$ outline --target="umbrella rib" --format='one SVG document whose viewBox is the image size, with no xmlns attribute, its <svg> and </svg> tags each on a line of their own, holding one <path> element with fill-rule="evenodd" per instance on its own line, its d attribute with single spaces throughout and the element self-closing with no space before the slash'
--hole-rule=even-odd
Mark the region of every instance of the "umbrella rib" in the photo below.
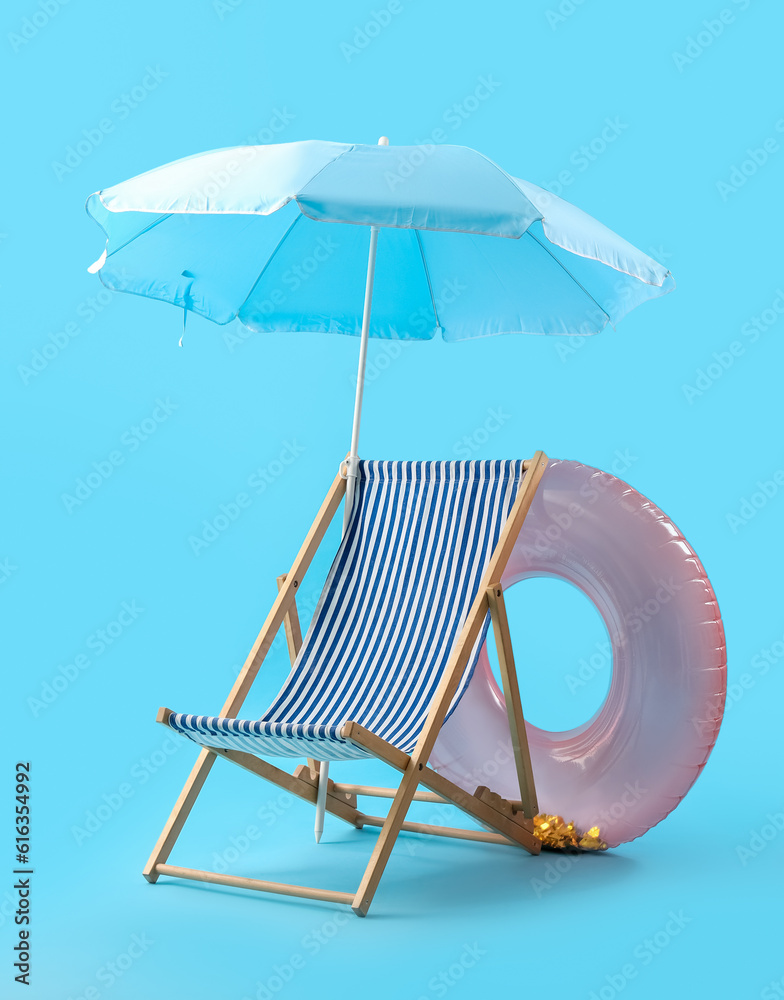
<svg viewBox="0 0 784 1000">
<path fill-rule="evenodd" d="M 437 329 L 442 329 L 435 300 L 428 266 L 424 250 L 419 231 L 414 230 L 419 248 L 429 292 Z"/>
<path fill-rule="evenodd" d="M 606 317 L 611 326 L 615 329 L 610 316 L 607 312 L 585 287 L 572 273 L 566 265 L 536 236 L 530 230 L 526 230 L 525 235 L 530 236 L 541 248 L 547 252 L 550 256 L 569 276 L 583 292 L 597 307 Z"/>
<path fill-rule="evenodd" d="M 236 315 L 238 318 L 240 313 L 252 295 L 267 269 L 296 224 L 301 220 L 303 214 L 299 213 L 294 219 L 278 242 L 273 251 L 269 256 L 246 296 L 236 311 Z"/>
<path fill-rule="evenodd" d="M 161 216 L 145 227 L 129 239 L 124 243 L 107 254 L 107 259 L 126 247 L 143 235 L 164 221 L 170 218 L 172 213 L 168 213 Z"/>
</svg>

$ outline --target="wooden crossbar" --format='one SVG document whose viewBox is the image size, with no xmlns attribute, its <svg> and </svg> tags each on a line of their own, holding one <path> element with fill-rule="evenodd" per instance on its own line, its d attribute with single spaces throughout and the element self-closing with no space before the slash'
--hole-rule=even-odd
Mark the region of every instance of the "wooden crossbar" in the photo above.
<svg viewBox="0 0 784 1000">
<path fill-rule="evenodd" d="M 335 782 L 334 787 L 336 792 L 380 798 L 394 798 L 398 788 L 370 786 Z M 442 804 L 450 804 L 447 800 L 434 793 L 425 791 L 417 791 L 414 795 L 414 801 L 419 801 Z"/>
<path fill-rule="evenodd" d="M 369 786 L 357 784 L 334 782 L 334 788 L 337 793 L 341 793 L 393 799 L 397 791 L 396 787 Z M 432 792 L 419 790 L 415 794 L 413 800 L 437 804 L 455 805 L 452 802 Z M 520 800 L 507 800 L 517 811 L 524 811 Z"/>
<path fill-rule="evenodd" d="M 277 894 L 301 897 L 335 903 L 351 904 L 353 897 L 352 893 L 281 883 L 188 868 L 159 863 L 155 868 L 156 875 L 166 875 L 182 878 Z"/>
<path fill-rule="evenodd" d="M 453 827 L 447 827 L 410 821 L 404 821 L 401 827 L 402 831 L 487 843 L 509 846 L 514 846 L 514 842 L 494 832 L 465 829 Z M 364 826 L 377 827 L 383 827 L 387 817 L 370 816 L 364 813 L 363 820 Z"/>
</svg>

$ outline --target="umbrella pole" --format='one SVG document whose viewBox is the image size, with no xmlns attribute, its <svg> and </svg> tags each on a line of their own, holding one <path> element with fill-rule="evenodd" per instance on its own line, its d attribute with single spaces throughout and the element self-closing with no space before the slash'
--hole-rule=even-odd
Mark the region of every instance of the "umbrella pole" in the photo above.
<svg viewBox="0 0 784 1000">
<path fill-rule="evenodd" d="M 350 516 L 356 484 L 359 458 L 358 449 L 369 331 L 378 234 L 378 227 L 371 226 L 368 262 L 355 399 L 350 452 L 346 461 L 347 477 L 344 507 L 343 534 L 345 534 Z M 329 761 L 320 761 L 314 831 L 315 841 L 319 844 L 323 831 L 326 800 L 328 785 Z M 388 145 L 388 138 L 382 137 L 379 141 L 379 145 Z"/>
<path fill-rule="evenodd" d="M 346 531 L 352 508 L 358 469 L 358 448 L 369 330 L 378 232 L 378 227 L 371 227 L 367 277 L 366 284 L 355 400 L 350 452 L 346 461 L 347 477 L 344 507 L 343 534 Z M 329 761 L 321 761 L 319 770 L 314 833 L 316 842 L 319 843 L 323 832 L 329 770 Z"/>
<path fill-rule="evenodd" d="M 378 233 L 378 227 L 371 227 L 369 255 L 358 368 L 351 442 L 350 452 L 347 461 L 347 485 L 344 511 L 343 532 L 347 528 L 357 477 L 359 457 L 358 452 L 368 341 Z"/>
</svg>

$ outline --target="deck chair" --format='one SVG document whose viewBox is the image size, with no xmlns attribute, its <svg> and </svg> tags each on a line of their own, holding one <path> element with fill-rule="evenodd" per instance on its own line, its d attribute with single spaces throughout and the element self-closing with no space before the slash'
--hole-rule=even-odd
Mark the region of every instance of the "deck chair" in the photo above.
<svg viewBox="0 0 784 1000">
<path fill-rule="evenodd" d="M 348 522 L 304 641 L 300 633 L 295 597 L 305 573 L 346 491 L 345 465 L 335 479 L 289 573 L 278 578 L 279 594 L 219 716 L 207 718 L 160 709 L 156 720 L 202 747 L 200 754 L 143 873 L 150 883 L 165 875 L 350 905 L 356 914 L 366 916 L 398 833 L 407 831 L 519 846 L 536 855 L 541 845 L 533 833 L 536 796 L 501 584 L 502 574 L 547 463 L 546 455 L 538 451 L 530 461 L 361 462 Z M 318 796 L 318 762 L 375 757 L 403 774 L 397 789 L 339 784 L 327 778 L 326 811 L 355 827 L 381 827 L 358 891 L 352 893 L 285 884 L 179 867 L 166 861 L 213 764 L 220 757 L 314 804 Z M 491 620 L 493 625 L 520 789 L 520 800 L 507 800 L 482 785 L 472 794 L 426 766 L 439 732 L 468 684 Z M 237 716 L 279 627 L 285 627 L 293 667 L 278 696 L 259 720 L 243 720 Z M 414 800 L 453 804 L 484 827 L 480 830 L 426 825 L 405 820 Z M 392 801 L 386 818 L 367 815 L 357 809 L 357 794 L 389 797 Z M 292 774 L 268 762 L 269 757 L 308 758 Z"/>
</svg>

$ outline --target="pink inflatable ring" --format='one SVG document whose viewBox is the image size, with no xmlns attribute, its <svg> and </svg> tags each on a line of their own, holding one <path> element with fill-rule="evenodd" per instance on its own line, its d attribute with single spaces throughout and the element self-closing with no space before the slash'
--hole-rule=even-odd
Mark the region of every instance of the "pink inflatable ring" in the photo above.
<svg viewBox="0 0 784 1000">
<path fill-rule="evenodd" d="M 723 627 L 716 598 L 699 558 L 666 515 L 629 485 L 606 473 L 571 461 L 550 460 L 503 577 L 506 588 L 526 578 L 546 576 L 569 581 L 592 600 L 605 622 L 612 645 L 612 678 L 605 702 L 589 721 L 567 732 L 549 732 L 526 723 L 540 811 L 564 816 L 582 831 L 599 824 L 602 839 L 611 847 L 635 839 L 666 817 L 691 787 L 706 762 L 717 737 L 723 713 L 726 687 L 726 653 Z M 520 798 L 504 703 L 484 649 L 467 689 L 440 735 L 430 761 L 439 772 L 470 791 L 485 783 L 510 799 Z M 517 661 L 525 710 L 525 670 L 533 669 L 518 642 Z"/>
</svg>

